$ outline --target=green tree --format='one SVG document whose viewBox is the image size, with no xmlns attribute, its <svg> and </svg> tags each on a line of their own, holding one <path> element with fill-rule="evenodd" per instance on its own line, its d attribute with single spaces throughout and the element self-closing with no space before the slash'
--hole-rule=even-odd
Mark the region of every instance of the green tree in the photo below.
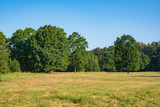
<svg viewBox="0 0 160 107">
<path fill-rule="evenodd" d="M 158 49 L 160 48 L 160 42 L 154 42 L 146 44 L 138 42 L 138 47 L 139 51 L 143 53 L 149 57 L 150 61 L 149 66 L 148 64 L 146 68 L 145 66 L 145 70 L 150 71 L 159 71 L 160 70 L 159 61 L 160 63 L 159 58 L 159 53 Z"/>
<path fill-rule="evenodd" d="M 97 55 L 96 57 L 93 52 L 88 52 L 87 57 L 87 62 L 85 66 L 85 70 L 88 71 L 100 71 L 99 63 Z"/>
<path fill-rule="evenodd" d="M 139 52 L 138 50 L 136 41 L 132 36 L 128 35 L 123 35 L 123 37 L 122 35 L 120 39 L 119 36 L 115 42 L 114 41 L 115 49 L 115 63 L 117 71 L 127 71 L 129 73 L 131 71 L 135 71 L 139 70 Z"/>
<path fill-rule="evenodd" d="M 19 72 L 20 70 L 20 66 L 19 62 L 15 59 L 13 61 L 10 57 L 9 63 L 9 67 L 12 72 Z"/>
<path fill-rule="evenodd" d="M 96 71 L 100 71 L 99 61 L 97 56 L 94 56 L 94 65 L 93 70 Z"/>
<path fill-rule="evenodd" d="M 36 31 L 34 29 L 30 28 L 26 28 L 24 31 L 20 29 L 13 33 L 12 37 L 9 39 L 8 40 L 8 41 L 10 48 L 11 51 L 10 51 L 12 59 L 14 59 L 18 60 L 23 71 L 29 71 L 33 69 L 34 68 L 33 65 L 32 54 L 31 43 L 31 39 L 34 35 L 35 36 Z"/>
<path fill-rule="evenodd" d="M 153 49 L 153 51 L 152 51 L 150 59 L 151 59 L 150 63 L 147 67 L 147 69 L 148 69 L 152 71 L 160 71 L 160 47 L 156 47 L 158 48 Z"/>
<path fill-rule="evenodd" d="M 4 73 L 3 74 L 10 72 L 8 64 L 9 56 L 9 52 L 7 46 L 6 39 L 3 33 L 1 31 L 0 33 L 0 73 Z"/>
<path fill-rule="evenodd" d="M 109 71 L 116 71 L 115 63 L 114 58 L 114 51 L 106 51 L 103 56 L 103 60 L 102 64 L 103 62 L 102 66 L 103 64 L 103 69 Z"/>
<path fill-rule="evenodd" d="M 157 63 L 156 70 L 159 71 L 160 71 L 160 52 L 159 55 L 157 57 Z"/>
<path fill-rule="evenodd" d="M 140 69 L 143 70 L 144 70 L 147 65 L 149 64 L 150 60 L 148 56 L 143 53 L 140 52 Z"/>
<path fill-rule="evenodd" d="M 100 48 L 98 47 L 92 50 L 93 53 L 97 56 L 103 55 L 104 52 L 108 51 L 108 49 L 113 49 L 113 47 L 111 45 L 109 48 L 105 47 L 104 48 Z"/>
<path fill-rule="evenodd" d="M 92 50 L 92 51 L 98 58 L 100 69 L 101 71 L 105 70 L 103 68 L 103 56 L 106 51 L 113 51 L 115 47 L 113 45 L 109 46 L 107 49 L 107 47 L 101 48 L 98 47 Z"/>
<path fill-rule="evenodd" d="M 71 54 L 72 64 L 73 62 L 74 68 L 74 72 L 78 71 L 76 70 L 80 71 L 84 70 L 85 66 L 87 62 L 87 57 L 86 59 L 87 54 L 86 49 L 88 46 L 88 41 L 87 43 L 86 39 L 76 32 L 73 32 L 72 35 L 71 34 L 68 38 L 69 42 L 69 48 L 72 53 Z"/>
<path fill-rule="evenodd" d="M 69 57 L 70 53 L 68 47 L 69 47 L 69 43 L 67 38 L 66 36 L 66 32 L 65 34 L 64 29 L 54 26 L 48 25 L 44 25 L 46 26 L 40 27 L 37 31 L 36 36 L 33 38 L 31 44 L 33 52 L 34 66 L 37 72 L 38 71 L 43 71 L 47 72 L 50 71 L 54 71 L 58 70 L 62 71 L 66 70 L 68 65 L 69 65 Z"/>
</svg>

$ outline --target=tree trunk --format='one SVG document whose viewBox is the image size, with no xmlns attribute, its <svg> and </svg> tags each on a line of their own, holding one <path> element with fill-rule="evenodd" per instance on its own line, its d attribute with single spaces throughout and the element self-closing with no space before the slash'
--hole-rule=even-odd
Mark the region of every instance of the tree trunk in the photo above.
<svg viewBox="0 0 160 107">
<path fill-rule="evenodd" d="M 51 73 L 55 72 L 57 71 L 52 69 L 48 71 L 49 74 L 53 74 Z"/>
<path fill-rule="evenodd" d="M 74 72 L 76 72 L 76 65 L 75 63 Z"/>
<path fill-rule="evenodd" d="M 127 71 L 127 74 L 129 74 L 129 71 Z"/>
<path fill-rule="evenodd" d="M 39 68 L 36 68 L 36 72 L 39 72 Z"/>
<path fill-rule="evenodd" d="M 22 73 L 22 69 L 19 69 L 19 72 Z"/>
</svg>

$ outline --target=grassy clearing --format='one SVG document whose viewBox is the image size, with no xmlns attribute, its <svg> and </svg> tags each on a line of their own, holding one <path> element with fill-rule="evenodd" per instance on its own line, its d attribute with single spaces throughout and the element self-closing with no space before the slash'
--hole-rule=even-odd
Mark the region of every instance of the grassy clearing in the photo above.
<svg viewBox="0 0 160 107">
<path fill-rule="evenodd" d="M 41 107 L 64 106 L 92 106 L 90 107 L 97 106 L 101 107 L 104 106 L 112 106 L 110 107 L 117 106 L 137 106 L 141 107 L 146 106 L 160 106 L 160 72 L 148 72 L 132 73 L 128 74 L 124 73 L 118 73 L 96 72 L 83 72 L 79 73 L 60 73 L 48 74 L 26 73 L 16 73 L 4 75 L 1 77 L 0 88 L 0 106 L 8 107 L 21 106 L 31 107 L 36 106 Z"/>
</svg>

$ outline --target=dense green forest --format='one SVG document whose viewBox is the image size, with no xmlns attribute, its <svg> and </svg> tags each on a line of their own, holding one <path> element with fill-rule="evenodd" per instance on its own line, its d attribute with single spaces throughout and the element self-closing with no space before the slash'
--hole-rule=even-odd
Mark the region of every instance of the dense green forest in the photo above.
<svg viewBox="0 0 160 107">
<path fill-rule="evenodd" d="M 0 73 L 4 74 L 10 72 L 45 72 L 64 71 L 69 72 L 67 71 L 76 72 L 85 71 L 89 72 L 94 71 L 113 71 L 121 72 L 144 71 L 160 71 L 160 42 L 154 42 L 146 44 L 141 42 L 137 42 L 131 35 L 123 35 L 120 37 L 115 38 L 116 40 L 112 46 L 101 48 L 98 47 L 90 51 L 87 51 L 86 48 L 88 48 L 88 43 L 85 38 L 77 32 L 73 32 L 67 39 L 67 33 L 61 28 L 54 26 L 49 25 L 45 25 L 36 30 L 32 28 L 20 29 L 14 32 L 11 38 L 6 38 L 4 34 L 0 31 Z"/>
</svg>

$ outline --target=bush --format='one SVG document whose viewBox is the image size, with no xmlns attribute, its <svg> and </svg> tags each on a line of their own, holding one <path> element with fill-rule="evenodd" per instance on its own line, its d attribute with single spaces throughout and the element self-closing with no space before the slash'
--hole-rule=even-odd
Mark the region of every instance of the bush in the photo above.
<svg viewBox="0 0 160 107">
<path fill-rule="evenodd" d="M 19 72 L 20 70 L 20 66 L 19 62 L 15 59 L 14 60 L 10 59 L 9 62 L 9 67 L 12 72 Z"/>
</svg>

